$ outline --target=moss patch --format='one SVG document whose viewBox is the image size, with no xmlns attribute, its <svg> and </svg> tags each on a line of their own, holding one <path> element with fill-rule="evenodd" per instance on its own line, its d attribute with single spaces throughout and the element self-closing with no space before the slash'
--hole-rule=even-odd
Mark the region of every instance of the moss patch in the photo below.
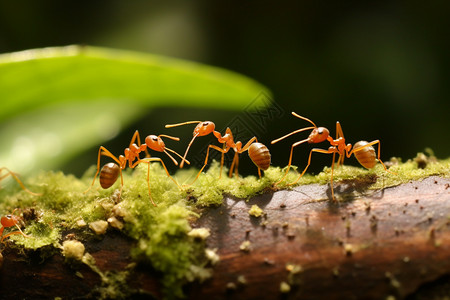
<svg viewBox="0 0 450 300">
<path fill-rule="evenodd" d="M 251 209 L 249 211 L 249 215 L 256 217 L 259 217 L 263 215 L 264 213 L 264 212 L 259 206 L 255 204 L 256 205 L 252 205 Z"/>
<path fill-rule="evenodd" d="M 149 198 L 147 183 L 147 165 L 142 164 L 124 173 L 124 187 L 121 195 L 118 194 L 120 179 L 112 188 L 105 190 L 101 189 L 97 181 L 89 192 L 83 193 L 90 185 L 95 171 L 93 167 L 80 179 L 58 172 L 43 172 L 25 182 L 26 186 L 32 191 L 42 193 L 42 196 L 33 196 L 17 187 L 10 187 L 0 190 L 1 203 L 0 208 L 3 214 L 11 213 L 14 209 L 18 208 L 17 214 L 23 215 L 24 232 L 32 237 L 25 238 L 20 235 L 10 236 L 16 246 L 32 250 L 47 248 L 62 249 L 62 234 L 71 230 L 85 231 L 84 238 L 95 237 L 87 225 L 99 221 L 115 220 L 115 228 L 121 228 L 122 232 L 135 240 L 136 244 L 131 253 L 136 262 L 147 264 L 162 274 L 162 285 L 167 298 L 179 297 L 183 296 L 182 287 L 186 282 L 194 280 L 202 281 L 211 275 L 209 253 L 205 246 L 205 241 L 192 233 L 191 221 L 198 217 L 199 208 L 222 204 L 224 193 L 244 200 L 258 194 L 275 189 L 273 185 L 284 175 L 286 169 L 278 167 L 270 167 L 261 179 L 256 176 L 229 178 L 225 167 L 219 181 L 220 165 L 214 161 L 207 172 L 200 175 L 199 179 L 192 185 L 188 185 L 196 176 L 197 170 L 179 170 L 174 177 L 181 186 L 181 191 L 177 186 L 165 173 L 162 167 L 156 163 L 150 165 L 150 185 L 152 197 L 157 206 L 153 206 Z M 367 181 L 370 189 L 384 188 L 433 175 L 450 176 L 450 159 L 438 161 L 431 156 L 419 154 L 417 158 L 402 163 L 394 159 L 390 162 L 392 174 L 385 171 L 380 163 L 372 170 L 348 166 L 342 166 L 334 169 L 334 181 L 344 180 Z M 331 169 L 326 166 L 323 171 L 316 176 L 306 174 L 297 184 L 329 184 Z M 275 188 L 291 188 L 286 185 L 293 181 L 299 176 L 294 165 L 285 180 Z M 6 233 L 15 229 L 5 229 Z"/>
</svg>

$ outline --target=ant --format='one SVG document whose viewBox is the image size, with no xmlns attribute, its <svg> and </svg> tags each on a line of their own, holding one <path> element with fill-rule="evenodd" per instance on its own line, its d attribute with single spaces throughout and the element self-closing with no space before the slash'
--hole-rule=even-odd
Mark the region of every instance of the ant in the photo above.
<svg viewBox="0 0 450 300">
<path fill-rule="evenodd" d="M 238 169 L 239 159 L 238 155 L 246 151 L 248 151 L 249 156 L 253 162 L 258 168 L 259 177 L 261 178 L 261 170 L 267 170 L 270 165 L 271 159 L 270 153 L 267 147 L 261 143 L 258 142 L 256 137 L 251 138 L 243 147 L 241 141 L 235 142 L 231 129 L 227 128 L 225 133 L 222 137 L 221 132 L 215 131 L 215 124 L 210 121 L 189 121 L 176 124 L 169 124 L 164 127 L 169 128 L 190 124 L 197 124 L 193 132 L 193 137 L 187 148 L 181 163 L 180 164 L 180 168 L 182 168 L 188 152 L 194 140 L 199 136 L 205 136 L 211 133 L 216 137 L 219 143 L 223 144 L 222 148 L 215 145 L 209 145 L 207 151 L 204 164 L 197 175 L 192 184 L 196 181 L 207 164 L 210 149 L 214 149 L 221 152 L 221 161 L 220 174 L 219 178 L 221 177 L 224 160 L 224 154 L 233 149 L 235 153 L 229 172 L 229 176 L 231 178 L 234 170 L 236 177 L 238 177 Z"/>
<path fill-rule="evenodd" d="M 9 176 L 10 176 L 20 185 L 23 190 L 32 195 L 37 196 L 41 196 L 42 194 L 31 192 L 33 191 L 28 190 L 19 178 L 16 173 L 15 173 L 11 171 L 7 168 L 5 167 L 1 167 L 0 170 L 0 181 L 4 179 Z M 6 174 L 2 175 L 1 174 L 4 169 L 6 172 Z"/>
<path fill-rule="evenodd" d="M 179 185 L 170 175 L 164 163 L 161 158 L 154 157 L 150 157 L 147 148 L 160 152 L 164 152 L 177 166 L 178 162 L 166 151 L 169 151 L 181 157 L 177 152 L 166 147 L 162 139 L 162 137 L 171 139 L 179 142 L 179 138 L 166 135 L 150 135 L 145 138 L 145 143 L 141 145 L 141 142 L 138 130 L 136 130 L 130 142 L 129 147 L 124 150 L 124 155 L 120 155 L 118 158 L 103 146 L 100 146 L 98 153 L 97 166 L 97 170 L 91 185 L 84 193 L 88 192 L 94 184 L 96 178 L 100 172 L 100 185 L 105 189 L 111 187 L 116 181 L 119 174 L 121 178 L 121 186 L 120 193 L 122 192 L 123 184 L 123 178 L 122 171 L 126 168 L 128 162 L 128 168 L 134 168 L 141 163 L 148 163 L 148 170 L 147 179 L 149 196 L 153 205 L 156 206 L 151 195 L 149 174 L 150 172 L 150 163 L 157 161 L 162 164 L 168 177 L 181 189 Z M 106 156 L 112 158 L 115 162 L 105 164 L 100 171 L 100 161 L 101 156 Z M 146 158 L 140 159 L 139 154 L 145 150 Z M 189 164 L 189 160 L 185 162 Z M 137 139 L 137 145 L 135 142 Z"/>
<path fill-rule="evenodd" d="M 302 128 L 294 131 L 284 136 L 272 141 L 271 144 L 274 144 L 283 139 L 291 135 L 304 131 L 312 129 L 311 133 L 306 139 L 296 142 L 292 145 L 287 169 L 285 175 L 274 185 L 277 185 L 285 179 L 291 166 L 294 147 L 306 142 L 310 144 L 314 144 L 322 142 L 326 140 L 331 144 L 328 150 L 316 148 L 313 148 L 310 152 L 307 165 L 303 171 L 295 181 L 289 184 L 290 185 L 297 183 L 307 170 L 311 162 L 311 157 L 313 152 L 328 154 L 333 154 L 331 169 L 331 182 L 330 182 L 333 201 L 335 200 L 333 185 L 333 173 L 335 161 L 335 155 L 338 154 L 339 156 L 337 163 L 338 166 L 343 164 L 345 156 L 348 158 L 353 154 L 362 166 L 368 169 L 373 168 L 376 164 L 378 160 L 387 172 L 394 174 L 394 172 L 388 170 L 387 168 L 380 158 L 380 140 L 375 140 L 371 142 L 361 141 L 355 143 L 353 147 L 350 143 L 346 144 L 342 128 L 338 120 L 336 123 L 336 140 L 331 137 L 328 129 L 324 127 L 317 127 L 312 121 L 305 117 L 303 117 L 292 111 L 292 115 L 303 120 L 307 121 L 313 125 L 313 126 Z M 374 146 L 376 144 L 378 144 L 378 154 L 376 157 Z"/>
<path fill-rule="evenodd" d="M 7 215 L 1 217 L 0 222 L 1 222 L 0 235 L 1 238 L 0 243 L 3 243 L 4 239 L 5 239 L 12 235 L 19 234 L 23 235 L 25 237 L 31 237 L 23 233 L 23 232 L 20 228 L 17 223 L 19 222 L 20 218 L 19 216 L 14 215 L 14 212 L 18 209 L 15 209 L 12 214 Z M 3 236 L 4 229 L 6 228 L 13 227 L 13 226 L 17 226 L 18 231 L 14 231 L 7 234 Z"/>
</svg>

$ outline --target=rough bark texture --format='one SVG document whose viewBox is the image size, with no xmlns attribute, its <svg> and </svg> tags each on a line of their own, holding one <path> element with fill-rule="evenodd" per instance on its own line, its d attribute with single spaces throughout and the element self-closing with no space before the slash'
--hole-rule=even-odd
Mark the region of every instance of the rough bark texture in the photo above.
<svg viewBox="0 0 450 300">
<path fill-rule="evenodd" d="M 280 284 L 283 280 L 291 285 L 291 291 L 283 296 L 288 299 L 384 299 L 390 295 L 402 299 L 412 294 L 422 285 L 435 280 L 450 273 L 450 195 L 449 180 L 436 177 L 430 177 L 422 181 L 410 183 L 376 192 L 369 195 L 353 198 L 347 192 L 364 189 L 360 186 L 347 186 L 337 194 L 347 197 L 346 202 L 334 203 L 328 200 L 327 187 L 310 185 L 297 188 L 293 191 L 282 191 L 261 196 L 246 202 L 227 199 L 224 207 L 207 211 L 199 221 L 199 225 L 211 228 L 213 233 L 208 243 L 210 247 L 219 249 L 221 263 L 216 267 L 213 280 L 195 290 L 195 296 L 214 295 L 216 299 L 233 295 L 235 299 L 266 297 L 271 299 L 281 297 Z M 248 215 L 249 207 L 256 203 L 266 212 L 266 217 L 256 218 Z M 239 246 L 245 240 L 251 241 L 250 252 L 240 251 Z M 290 264 L 301 266 L 301 272 L 289 272 L 286 267 Z M 244 276 L 246 284 L 239 284 L 238 276 Z"/>
<path fill-rule="evenodd" d="M 435 176 L 379 191 L 368 192 L 362 184 L 345 183 L 337 185 L 335 193 L 346 200 L 336 203 L 330 202 L 330 190 L 328 186 L 311 185 L 298 187 L 291 191 L 283 190 L 256 197 L 247 202 L 226 197 L 225 204 L 220 207 L 205 209 L 202 216 L 193 226 L 211 228 L 211 236 L 207 239 L 208 248 L 216 248 L 221 260 L 214 268 L 213 277 L 202 284 L 196 283 L 186 286 L 187 298 L 201 299 L 385 299 L 391 296 L 397 299 L 426 299 L 449 295 L 450 251 L 450 179 Z M 51 299 L 56 296 L 66 298 L 99 296 L 91 290 L 100 284 L 99 276 L 86 266 L 70 267 L 58 253 L 42 262 L 38 253 L 34 253 L 30 263 L 21 261 L 20 256 L 7 248 L 3 253 L 4 261 L 0 274 L 1 299 L 25 298 L 40 299 Z M 86 243 L 86 249 L 95 259 L 100 270 L 124 270 L 131 261 L 128 253 L 133 243 L 118 233 L 110 232 L 103 239 Z M 157 274 L 144 268 L 139 268 L 133 272 L 129 285 L 139 291 L 141 298 L 160 297 Z M 249 216 L 249 210 L 254 203 L 264 210 L 265 215 L 260 217 Z M 279 289 L 282 282 L 289 284 L 290 292 L 283 292 Z M 239 248 L 245 240 L 250 242 L 249 252 Z"/>
</svg>

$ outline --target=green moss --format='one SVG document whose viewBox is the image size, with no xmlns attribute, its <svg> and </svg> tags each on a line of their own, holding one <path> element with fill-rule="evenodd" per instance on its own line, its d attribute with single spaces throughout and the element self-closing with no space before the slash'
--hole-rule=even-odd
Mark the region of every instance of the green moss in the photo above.
<svg viewBox="0 0 450 300">
<path fill-rule="evenodd" d="M 130 289 L 128 285 L 129 275 L 130 275 L 129 271 L 121 271 L 119 272 L 106 272 L 101 274 L 102 282 L 101 286 L 96 288 L 94 295 L 95 295 L 97 299 L 125 299 L 129 298 L 131 293 L 134 291 Z"/>
<path fill-rule="evenodd" d="M 197 205 L 202 206 L 220 205 L 223 200 L 223 195 L 226 194 L 242 199 L 248 199 L 267 190 L 272 190 L 273 184 L 281 178 L 284 173 L 279 167 L 271 167 L 265 172 L 263 177 L 260 180 L 257 176 L 237 177 L 228 178 L 227 174 L 229 170 L 225 167 L 223 167 L 222 176 L 220 176 L 220 163 L 216 161 L 213 161 L 208 171 L 200 176 L 199 178 L 190 189 L 191 195 L 195 197 L 197 201 Z M 293 182 L 295 174 L 291 173 L 288 177 L 288 182 Z M 194 169 L 193 169 L 191 182 L 197 173 Z M 287 183 L 281 183 L 280 188 L 285 187 Z"/>
<path fill-rule="evenodd" d="M 263 215 L 264 213 L 264 212 L 258 205 L 254 204 L 249 211 L 249 215 L 256 217 L 259 217 Z"/>
<path fill-rule="evenodd" d="M 438 160 L 432 156 L 427 156 L 422 153 L 418 153 L 417 157 L 402 164 L 399 159 L 393 158 L 388 164 L 393 165 L 388 169 L 392 172 L 386 172 L 381 164 L 377 164 L 374 168 L 370 169 L 345 165 L 333 168 L 333 177 L 335 182 L 345 181 L 368 182 L 368 189 L 379 189 L 394 186 L 414 180 L 419 180 L 434 175 L 438 175 L 446 177 L 450 177 L 450 158 L 443 160 Z M 325 166 L 323 171 L 315 176 L 305 174 L 296 185 L 313 184 L 313 183 L 322 184 L 329 184 L 331 176 L 331 167 Z M 289 187 L 285 185 L 296 180 L 299 174 L 295 171 L 296 167 L 293 167 L 286 179 L 278 187 L 280 188 Z M 279 175 L 274 178 L 280 178 L 279 173 L 284 173 L 285 169 L 270 168 L 275 172 Z M 425 155 L 426 163 L 423 162 Z"/>
<path fill-rule="evenodd" d="M 388 169 L 396 174 L 386 172 L 381 164 L 377 164 L 374 168 L 369 170 L 357 167 L 347 166 L 342 166 L 336 169 L 335 168 L 334 177 L 336 181 L 343 180 L 363 180 L 367 179 L 371 182 L 371 178 L 376 178 L 376 182 L 368 187 L 371 189 L 379 189 L 394 186 L 414 180 L 419 180 L 434 175 L 438 175 L 446 177 L 450 177 L 450 159 L 442 160 L 438 161 L 435 157 L 428 157 L 428 161 L 423 168 L 418 167 L 418 163 L 415 158 L 404 163 L 399 163 L 397 159 L 391 159 L 395 163 Z M 330 169 L 326 168 L 319 176 L 326 174 L 325 179 L 329 177 Z M 423 153 L 419 153 L 416 158 L 423 155 Z"/>
<path fill-rule="evenodd" d="M 72 230 L 86 231 L 85 238 L 93 235 L 88 226 L 80 226 L 99 220 L 107 220 L 113 217 L 123 222 L 123 233 L 134 239 L 136 244 L 131 253 L 133 258 L 138 262 L 149 264 L 162 275 L 162 285 L 167 298 L 182 297 L 182 285 L 191 280 L 204 280 L 212 274 L 208 266 L 211 261 L 203 239 L 199 239 L 191 230 L 190 221 L 198 217 L 198 208 L 222 204 L 224 194 L 243 199 L 247 199 L 262 192 L 274 190 L 274 183 L 284 176 L 286 168 L 270 167 L 261 179 L 256 176 L 228 178 L 225 166 L 220 181 L 220 164 L 214 161 L 207 172 L 202 174 L 192 186 L 187 185 L 196 177 L 197 170 L 179 170 L 174 177 L 180 185 L 182 190 L 167 176 L 159 163 L 152 163 L 150 169 L 150 184 L 152 199 L 158 206 L 153 206 L 149 197 L 147 183 L 147 165 L 141 164 L 134 169 L 124 172 L 124 185 L 122 193 L 118 198 L 117 190 L 120 186 L 120 181 L 108 190 L 100 189 L 97 181 L 88 193 L 84 193 L 91 184 L 95 168 L 90 169 L 81 179 L 58 172 L 43 172 L 25 182 L 29 189 L 41 193 L 43 196 L 34 196 L 18 188 L 11 192 L 11 188 L 0 190 L 1 198 L 0 208 L 4 215 L 19 207 L 18 214 L 24 211 L 24 232 L 32 237 L 25 238 L 21 235 L 15 235 L 10 238 L 18 247 L 33 250 L 51 247 L 61 252 L 62 233 Z M 334 182 L 348 180 L 369 182 L 368 188 L 375 189 L 383 188 L 426 177 L 431 175 L 450 176 L 450 159 L 438 161 L 432 157 L 419 154 L 418 158 L 402 163 L 393 164 L 390 169 L 398 174 L 387 173 L 379 163 L 373 170 L 347 166 L 342 166 L 334 170 Z M 326 167 L 316 176 L 306 174 L 297 184 L 326 184 L 330 182 L 331 169 Z M 299 174 L 293 165 L 285 180 L 276 188 L 291 188 L 286 185 L 296 180 Z M 102 292 L 107 294 L 110 285 L 104 285 Z M 124 274 L 117 277 L 122 283 Z M 25 214 L 27 210 L 34 212 Z"/>
<path fill-rule="evenodd" d="M 128 284 L 132 270 L 135 265 L 131 264 L 122 271 L 110 271 L 102 272 L 97 266 L 94 257 L 88 253 L 87 253 L 82 256 L 81 261 L 86 265 L 93 271 L 98 274 L 101 280 L 101 284 L 92 291 L 89 296 L 98 299 L 125 299 L 132 298 L 131 295 L 136 292 L 134 289 L 130 288 Z"/>
<path fill-rule="evenodd" d="M 59 240 L 60 242 L 61 232 L 59 227 L 53 227 L 49 225 L 42 222 L 34 222 L 27 226 L 25 232 L 30 237 L 26 238 L 20 235 L 15 235 L 10 238 L 13 240 L 15 240 L 16 244 L 22 246 L 27 249 L 35 250 L 47 246 L 52 246 L 56 248 L 60 247 Z"/>
</svg>

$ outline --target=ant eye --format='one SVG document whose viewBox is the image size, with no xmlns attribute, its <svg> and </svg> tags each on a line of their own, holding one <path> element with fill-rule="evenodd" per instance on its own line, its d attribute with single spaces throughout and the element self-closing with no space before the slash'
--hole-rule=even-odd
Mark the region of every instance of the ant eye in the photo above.
<svg viewBox="0 0 450 300">
<path fill-rule="evenodd" d="M 203 126 L 208 126 L 210 123 L 211 122 L 203 122 Z"/>
<path fill-rule="evenodd" d="M 323 129 L 321 128 L 319 128 L 318 131 L 319 134 L 323 134 Z"/>
<path fill-rule="evenodd" d="M 11 219 L 12 217 L 12 215 L 6 215 L 7 220 L 8 219 Z"/>
<path fill-rule="evenodd" d="M 157 137 L 153 137 L 152 139 L 153 141 L 157 141 L 158 140 Z"/>
</svg>

